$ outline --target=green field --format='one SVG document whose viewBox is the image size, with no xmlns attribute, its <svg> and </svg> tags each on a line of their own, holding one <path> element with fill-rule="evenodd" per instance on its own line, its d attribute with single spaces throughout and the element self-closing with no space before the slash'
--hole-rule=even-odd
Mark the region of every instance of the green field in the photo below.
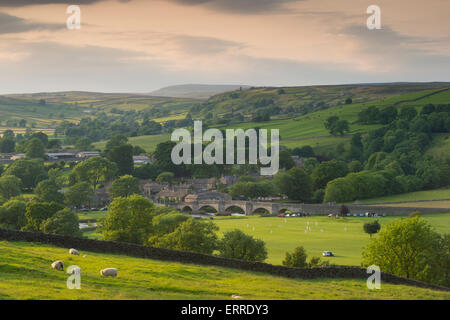
<svg viewBox="0 0 450 320">
<path fill-rule="evenodd" d="M 342 265 L 352 265 L 359 266 L 361 262 L 361 255 L 362 249 L 369 240 L 369 236 L 363 232 L 363 223 L 377 219 L 382 226 L 400 217 L 391 216 L 375 218 L 353 217 L 342 219 L 329 218 L 324 216 L 298 217 L 288 218 L 247 216 L 245 217 L 215 217 L 214 222 L 219 228 L 219 236 L 221 237 L 223 233 L 237 228 L 248 234 L 266 242 L 269 258 L 265 261 L 272 264 L 281 264 L 287 251 L 291 251 L 298 246 L 304 246 L 309 256 L 322 256 L 322 251 L 332 251 L 336 257 L 324 258 L 335 264 Z M 422 215 L 440 234 L 450 233 L 450 213 L 442 213 L 438 214 L 426 214 Z M 84 232 L 84 236 L 93 239 L 101 239 L 101 234 L 99 230 Z M 104 218 L 107 214 L 101 213 L 96 219 Z M 307 225 L 311 226 L 311 231 L 304 233 Z M 93 214 L 88 217 L 95 218 Z"/>
<path fill-rule="evenodd" d="M 81 252 L 81 256 L 70 256 L 67 249 L 57 248 L 46 245 L 20 242 L 0 242 L 0 299 L 148 299 L 231 299 L 231 295 L 238 295 L 246 299 L 430 299 L 450 299 L 450 293 L 401 285 L 382 283 L 381 289 L 372 291 L 367 289 L 365 280 L 323 279 L 312 280 L 290 279 L 224 268 L 193 265 L 134 258 L 126 256 Z M 63 260 L 66 268 L 70 265 L 78 265 L 81 269 L 81 290 L 68 290 L 66 284 L 68 274 L 50 269 L 50 264 L 56 260 Z M 119 268 L 118 278 L 101 278 L 99 271 L 107 267 Z"/>
<path fill-rule="evenodd" d="M 420 191 L 408 193 L 387 196 L 376 198 L 360 200 L 361 203 L 374 203 L 397 202 L 410 201 L 431 200 L 435 200 L 450 199 L 450 187 L 445 189 L 440 189 Z M 411 206 L 415 206 L 412 203 Z"/>
<path fill-rule="evenodd" d="M 342 219 L 338 219 L 319 216 L 304 218 L 297 217 L 289 218 L 247 216 L 249 217 L 217 217 L 214 221 L 219 227 L 221 233 L 237 228 L 248 234 L 265 241 L 268 251 L 268 258 L 266 262 L 280 265 L 287 251 L 291 251 L 298 246 L 304 246 L 309 256 L 322 256 L 322 251 L 332 251 L 336 257 L 324 258 L 331 262 L 340 265 L 353 265 L 360 266 L 362 249 L 369 240 L 369 236 L 363 232 L 363 223 L 377 219 L 382 226 L 398 218 L 392 217 L 369 218 L 363 217 L 353 217 Z M 441 214 L 427 214 L 422 216 L 441 234 L 450 232 L 450 212 Z M 312 231 L 305 232 L 308 222 Z"/>
</svg>

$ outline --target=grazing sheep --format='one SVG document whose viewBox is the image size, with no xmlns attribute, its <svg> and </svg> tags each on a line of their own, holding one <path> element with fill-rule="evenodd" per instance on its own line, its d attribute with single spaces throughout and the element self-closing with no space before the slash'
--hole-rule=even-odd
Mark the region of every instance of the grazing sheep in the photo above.
<svg viewBox="0 0 450 320">
<path fill-rule="evenodd" d="M 76 249 L 72 248 L 70 249 L 69 250 L 69 254 L 74 255 L 79 255 L 79 253 Z"/>
<path fill-rule="evenodd" d="M 100 274 L 105 277 L 116 277 L 118 273 L 118 269 L 114 268 L 107 268 L 100 271 Z"/>
<path fill-rule="evenodd" d="M 63 262 L 58 260 L 58 261 L 53 262 L 51 265 L 52 269 L 58 270 L 59 271 L 63 271 L 64 269 L 64 264 Z"/>
</svg>

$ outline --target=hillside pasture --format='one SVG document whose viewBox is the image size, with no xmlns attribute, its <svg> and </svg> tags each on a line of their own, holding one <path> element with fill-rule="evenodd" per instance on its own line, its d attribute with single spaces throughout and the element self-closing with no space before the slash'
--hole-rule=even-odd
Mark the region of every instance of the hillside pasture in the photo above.
<svg viewBox="0 0 450 320">
<path fill-rule="evenodd" d="M 107 300 L 128 299 L 157 300 L 180 299 L 231 299 L 231 295 L 238 295 L 247 300 L 258 299 L 278 299 L 282 300 L 307 299 L 450 299 L 450 293 L 401 285 L 382 283 L 382 290 L 368 290 L 364 279 L 324 279 L 306 280 L 281 278 L 260 273 L 246 272 L 225 268 L 202 266 L 135 258 L 121 255 L 111 255 L 87 252 L 81 252 L 80 256 L 70 256 L 67 249 L 52 247 L 47 245 L 21 242 L 0 242 L 0 299 L 69 299 L 78 300 L 82 299 L 93 300 L 103 299 Z M 69 275 L 64 272 L 52 270 L 49 265 L 56 260 L 63 260 L 66 268 L 70 265 L 78 265 L 81 269 L 81 289 L 69 290 L 66 285 Z M 98 271 L 108 267 L 114 267 L 119 269 L 118 278 L 102 278 Z"/>
</svg>

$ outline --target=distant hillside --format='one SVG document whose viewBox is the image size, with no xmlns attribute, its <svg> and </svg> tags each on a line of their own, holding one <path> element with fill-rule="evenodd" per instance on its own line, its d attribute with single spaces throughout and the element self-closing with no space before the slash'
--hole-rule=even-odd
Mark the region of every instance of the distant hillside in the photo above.
<svg viewBox="0 0 450 320">
<path fill-rule="evenodd" d="M 437 90 L 450 87 L 450 83 L 397 83 L 395 84 L 365 84 L 297 87 L 264 87 L 252 88 L 248 90 L 227 92 L 213 96 L 203 103 L 193 107 L 192 112 L 200 117 L 204 116 L 213 117 L 220 116 L 221 119 L 229 119 L 235 122 L 241 121 L 246 117 L 266 113 L 273 117 L 284 114 L 305 114 L 346 104 L 348 98 L 352 99 L 352 103 L 361 103 L 388 98 L 394 96 L 428 90 Z"/>
<path fill-rule="evenodd" d="M 243 85 L 216 85 L 194 84 L 187 84 L 185 85 L 177 85 L 165 87 L 155 91 L 154 91 L 149 94 L 153 96 L 168 97 L 191 98 L 200 99 L 206 99 L 217 94 L 241 89 L 247 89 L 251 87 Z"/>
</svg>

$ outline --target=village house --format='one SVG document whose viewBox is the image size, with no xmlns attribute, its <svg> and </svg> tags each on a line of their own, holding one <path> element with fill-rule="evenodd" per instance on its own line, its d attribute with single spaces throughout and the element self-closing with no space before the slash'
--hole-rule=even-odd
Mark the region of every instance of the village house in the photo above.
<svg viewBox="0 0 450 320">
<path fill-rule="evenodd" d="M 152 162 L 150 158 L 149 157 L 140 155 L 141 156 L 133 156 L 133 161 L 134 165 L 138 165 L 151 164 Z"/>
<path fill-rule="evenodd" d="M 205 201 L 212 200 L 216 200 L 231 201 L 232 197 L 229 195 L 224 193 L 214 192 L 205 192 L 201 193 L 195 194 L 190 194 L 185 197 L 184 201 L 187 202 Z"/>
</svg>

